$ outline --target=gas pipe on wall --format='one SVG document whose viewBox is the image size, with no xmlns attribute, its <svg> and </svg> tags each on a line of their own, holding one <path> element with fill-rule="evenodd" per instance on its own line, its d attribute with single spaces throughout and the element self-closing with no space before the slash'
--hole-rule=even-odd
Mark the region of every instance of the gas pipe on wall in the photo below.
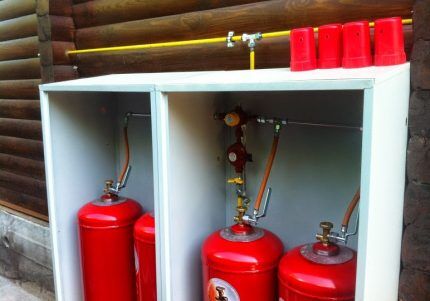
<svg viewBox="0 0 430 301">
<path fill-rule="evenodd" d="M 321 222 L 319 226 L 323 229 L 323 233 L 315 235 L 319 242 L 318 242 L 297 247 L 286 253 L 282 259 L 279 266 L 279 301 L 324 301 L 328 300 L 335 301 L 353 301 L 355 297 L 355 285 L 356 275 L 357 255 L 355 251 L 347 247 L 338 245 L 339 242 L 346 244 L 349 236 L 357 234 L 358 225 L 358 214 L 354 233 L 348 233 L 348 226 L 350 217 L 360 198 L 360 193 L 358 189 L 346 212 L 343 220 L 340 234 L 331 231 L 334 225 L 330 222 Z"/>
<path fill-rule="evenodd" d="M 246 192 L 245 164 L 251 159 L 245 148 L 246 137 L 245 133 L 248 117 L 239 106 L 234 111 L 227 114 L 216 114 L 216 118 L 223 119 L 228 126 L 235 127 L 237 142 L 229 147 L 227 155 L 229 161 L 234 167 L 239 176 L 228 181 L 237 186 L 237 214 L 234 225 L 217 231 L 208 237 L 204 243 L 202 249 L 204 301 L 237 301 L 274 300 L 276 296 L 276 269 L 283 250 L 283 245 L 279 238 L 269 231 L 256 227 L 258 220 L 266 215 L 271 189 L 269 188 L 263 208 L 264 212 L 260 213 L 260 206 L 277 148 L 281 127 L 280 123 L 275 125 L 273 145 L 266 168 L 265 175 L 261 184 L 252 215 L 246 214 L 250 202 Z"/>
<path fill-rule="evenodd" d="M 120 192 L 126 185 L 131 169 L 129 162 L 128 125 L 129 117 L 147 117 L 149 114 L 127 113 L 124 124 L 124 136 L 126 152 L 126 160 L 118 181 L 115 183 L 111 180 L 106 181 L 104 193 L 101 197 L 83 206 L 78 213 L 80 247 L 85 301 L 115 301 L 119 300 L 128 301 L 136 300 L 135 264 L 133 242 L 133 226 L 135 222 L 142 214 L 142 208 L 138 202 L 130 198 L 119 196 Z"/>
</svg>

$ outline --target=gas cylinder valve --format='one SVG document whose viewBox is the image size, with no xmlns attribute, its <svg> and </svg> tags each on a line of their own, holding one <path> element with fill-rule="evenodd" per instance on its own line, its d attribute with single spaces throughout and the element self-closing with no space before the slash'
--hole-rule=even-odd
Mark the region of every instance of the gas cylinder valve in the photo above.
<svg viewBox="0 0 430 301">
<path fill-rule="evenodd" d="M 350 236 L 352 236 L 356 235 L 358 231 L 359 219 L 359 214 L 357 214 L 356 222 L 355 224 L 354 231 L 349 233 L 348 234 L 346 225 L 341 227 L 341 231 L 340 233 L 331 231 L 334 225 L 330 222 L 322 222 L 321 221 L 320 226 L 323 230 L 323 234 L 316 234 L 316 239 L 320 241 L 325 245 L 327 245 L 330 243 L 334 243 L 336 244 L 341 243 L 345 245 L 348 243 L 348 240 Z"/>
<path fill-rule="evenodd" d="M 330 222 L 325 222 L 327 221 L 319 223 L 321 228 L 322 228 L 323 232 L 322 234 L 316 234 L 316 239 L 318 240 L 326 246 L 330 244 L 330 237 L 331 229 L 333 228 L 333 224 Z"/>
</svg>

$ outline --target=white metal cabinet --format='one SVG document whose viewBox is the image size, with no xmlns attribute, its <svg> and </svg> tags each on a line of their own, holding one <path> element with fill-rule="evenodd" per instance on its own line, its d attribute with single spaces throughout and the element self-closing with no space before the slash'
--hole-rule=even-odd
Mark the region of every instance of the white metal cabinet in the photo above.
<svg viewBox="0 0 430 301">
<path fill-rule="evenodd" d="M 228 109 L 239 103 L 254 113 L 347 123 L 363 122 L 363 134 L 336 130 L 286 127 L 281 135 L 281 145 L 270 182 L 274 191 L 269 217 L 261 224 L 279 235 L 289 249 L 300 243 L 312 240 L 320 220 L 331 219 L 337 224 L 357 184 L 361 182 L 360 224 L 358 242 L 351 242 L 358 252 L 356 300 L 374 301 L 396 301 L 399 277 L 409 89 L 409 63 L 400 66 L 356 69 L 335 69 L 293 73 L 286 69 L 242 71 L 113 75 L 41 86 L 42 109 L 49 205 L 53 243 L 55 277 L 58 300 L 81 300 L 81 289 L 75 215 L 79 207 L 99 193 L 100 181 L 117 170 L 120 160 L 120 145 L 116 130 L 121 113 L 130 107 L 150 110 L 145 102 L 151 102 L 152 153 L 147 144 L 138 150 L 136 156 L 149 163 L 153 157 L 153 169 L 143 164 L 133 176 L 145 180 L 145 185 L 131 184 L 128 192 L 140 198 L 145 207 L 152 208 L 152 198 L 144 197 L 153 192 L 157 232 L 158 293 L 161 301 L 201 300 L 200 245 L 209 233 L 230 224 L 232 215 L 232 190 L 224 183 L 232 170 L 225 163 L 224 152 L 232 137 L 222 124 L 210 118 L 215 111 Z M 255 154 L 256 163 L 249 168 L 251 187 L 256 187 L 265 161 L 271 134 L 270 128 L 249 126 L 250 151 Z M 137 144 L 140 139 L 148 141 L 149 125 L 142 125 L 141 136 L 134 138 Z M 110 107 L 111 117 L 98 114 L 100 105 Z"/>
</svg>

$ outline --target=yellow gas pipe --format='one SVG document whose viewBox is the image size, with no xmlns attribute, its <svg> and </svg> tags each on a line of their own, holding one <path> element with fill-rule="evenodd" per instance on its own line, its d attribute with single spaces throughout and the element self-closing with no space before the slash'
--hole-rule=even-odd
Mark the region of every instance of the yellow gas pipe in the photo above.
<svg viewBox="0 0 430 301">
<path fill-rule="evenodd" d="M 190 40 L 167 42 L 123 46 L 95 48 L 76 50 L 72 50 L 66 51 L 66 55 L 72 55 L 92 53 L 107 52 L 116 52 L 123 51 L 140 50 L 156 48 L 176 47 L 183 46 L 197 45 L 219 43 L 224 43 L 227 41 L 226 37 L 219 37 L 215 38 L 199 39 Z M 287 30 L 285 31 L 281 31 L 264 33 L 260 36 L 263 38 L 271 38 L 287 36 L 291 35 L 291 30 Z M 255 69 L 255 49 L 250 49 L 250 68 L 251 70 Z M 242 36 L 235 35 L 231 37 L 230 42 L 237 42 L 242 40 Z M 414 22 L 412 19 L 403 19 L 402 22 L 403 25 L 410 25 Z M 370 27 L 374 27 L 375 23 L 373 22 L 369 22 Z M 314 32 L 318 32 L 318 27 L 314 27 Z"/>
</svg>

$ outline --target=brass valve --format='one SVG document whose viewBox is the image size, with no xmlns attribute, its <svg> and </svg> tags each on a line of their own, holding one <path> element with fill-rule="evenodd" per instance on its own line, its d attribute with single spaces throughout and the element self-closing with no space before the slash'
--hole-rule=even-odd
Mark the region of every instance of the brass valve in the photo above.
<svg viewBox="0 0 430 301">
<path fill-rule="evenodd" d="M 110 194 L 111 193 L 111 189 L 113 186 L 114 181 L 112 180 L 106 180 L 105 183 L 104 193 L 106 194 Z"/>
<path fill-rule="evenodd" d="M 241 177 L 237 177 L 235 178 L 231 178 L 226 181 L 230 184 L 243 185 L 244 182 L 242 178 Z"/>
<path fill-rule="evenodd" d="M 243 218 L 247 211 L 248 207 L 244 202 L 243 198 L 240 196 L 238 196 L 237 202 L 237 206 L 236 208 L 237 214 L 234 218 L 234 221 L 240 224 L 244 223 L 243 222 Z"/>
<path fill-rule="evenodd" d="M 329 236 L 333 227 L 333 224 L 330 222 L 322 222 L 321 221 L 320 226 L 323 229 L 323 233 L 321 234 L 316 234 L 316 239 L 323 243 L 326 246 L 330 245 Z"/>
</svg>

